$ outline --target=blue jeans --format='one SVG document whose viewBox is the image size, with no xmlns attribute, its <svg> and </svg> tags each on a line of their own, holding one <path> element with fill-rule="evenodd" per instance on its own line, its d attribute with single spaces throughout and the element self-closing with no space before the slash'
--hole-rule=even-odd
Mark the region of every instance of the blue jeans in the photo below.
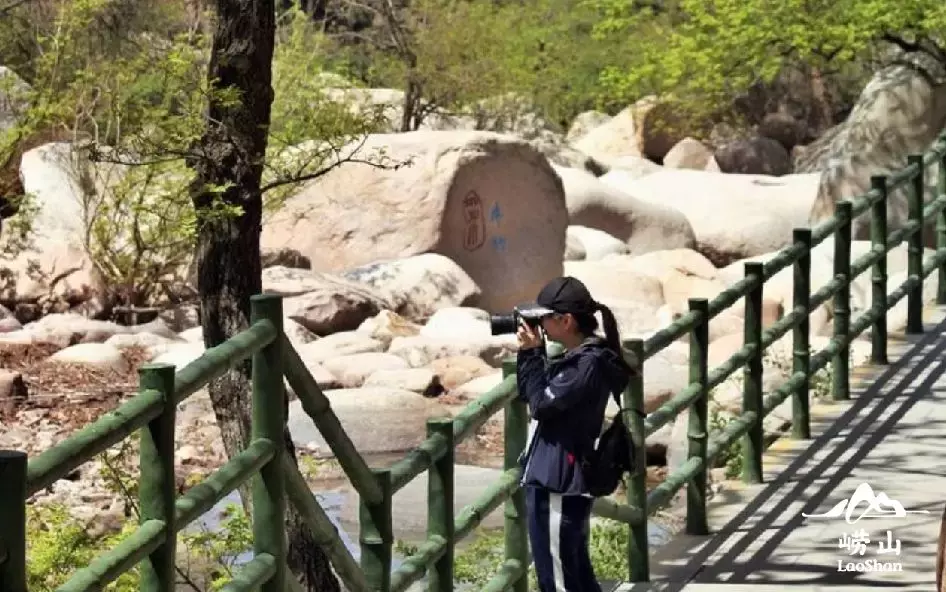
<svg viewBox="0 0 946 592">
<path fill-rule="evenodd" d="M 526 487 L 526 501 L 528 516 L 530 544 L 539 586 L 539 592 L 602 592 L 593 570 L 588 550 L 591 510 L 593 499 L 582 496 L 563 496 L 539 487 Z"/>
</svg>

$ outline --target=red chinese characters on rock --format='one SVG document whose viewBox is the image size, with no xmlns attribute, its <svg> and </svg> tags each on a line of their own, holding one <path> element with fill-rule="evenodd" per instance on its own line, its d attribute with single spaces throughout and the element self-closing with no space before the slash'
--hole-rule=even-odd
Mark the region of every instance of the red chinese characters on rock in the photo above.
<svg viewBox="0 0 946 592">
<path fill-rule="evenodd" d="M 463 200 L 463 213 L 465 225 L 463 247 L 469 251 L 475 251 L 482 247 L 485 241 L 486 235 L 484 208 L 482 200 L 476 192 L 470 191 Z"/>
</svg>

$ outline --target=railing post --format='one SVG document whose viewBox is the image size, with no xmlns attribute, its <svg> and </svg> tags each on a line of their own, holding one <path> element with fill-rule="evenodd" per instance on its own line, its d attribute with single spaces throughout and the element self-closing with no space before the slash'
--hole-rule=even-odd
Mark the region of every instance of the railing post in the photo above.
<svg viewBox="0 0 946 592">
<path fill-rule="evenodd" d="M 631 376 L 628 386 L 624 393 L 623 401 L 625 425 L 628 429 L 636 456 L 634 463 L 637 470 L 630 478 L 627 490 L 627 501 L 629 505 L 642 511 L 641 523 L 629 525 L 628 564 L 630 582 L 649 582 L 649 555 L 647 497 L 646 483 L 647 465 L 644 418 L 633 410 L 644 410 L 644 341 L 636 337 L 625 342 L 625 346 L 633 358 L 638 373 Z"/>
<path fill-rule="evenodd" d="M 273 457 L 252 480 L 254 554 L 271 554 L 275 559 L 275 572 L 272 578 L 260 588 L 260 592 L 285 592 L 287 580 L 286 564 L 287 544 L 285 529 L 286 502 L 282 460 L 285 453 L 285 439 L 286 409 L 282 344 L 283 320 L 282 297 L 271 294 L 259 294 L 251 297 L 251 322 L 255 323 L 266 319 L 277 329 L 277 336 L 273 341 L 252 357 L 252 418 L 251 439 L 269 439 L 275 448 Z"/>
<path fill-rule="evenodd" d="M 444 553 L 435 563 L 432 570 L 428 571 L 428 591 L 433 592 L 449 592 L 453 590 L 454 531 L 454 430 L 452 418 L 429 418 L 427 422 L 427 437 L 439 434 L 446 439 L 447 447 L 445 454 L 434 463 L 428 474 L 428 512 L 427 535 L 443 537 L 447 543 Z"/>
<path fill-rule="evenodd" d="M 793 376 L 802 373 L 805 377 L 800 386 L 793 394 L 792 415 L 792 436 L 796 439 L 810 439 L 810 304 L 810 291 L 812 231 L 808 228 L 796 228 L 793 232 L 794 244 L 801 243 L 805 245 L 805 253 L 794 263 L 793 284 L 793 309 L 804 311 L 801 319 L 793 328 Z"/>
<path fill-rule="evenodd" d="M 937 255 L 942 254 L 946 249 L 946 207 L 940 210 L 936 216 L 936 239 Z M 946 261 L 940 264 L 938 269 L 937 304 L 946 304 Z M 939 165 L 939 172 L 937 186 L 937 198 L 946 194 L 946 153 L 940 158 Z"/>
<path fill-rule="evenodd" d="M 513 584 L 512 592 L 528 592 L 528 567 L 530 562 L 525 492 L 520 486 L 504 503 L 504 537 L 505 559 L 518 561 L 523 568 L 523 576 Z M 529 416 L 526 403 L 515 397 L 504 407 L 504 470 L 513 470 L 519 468 L 519 458 L 525 449 L 528 435 Z M 515 375 L 518 362 L 514 356 L 503 361 L 503 372 L 504 378 Z"/>
<path fill-rule="evenodd" d="M 361 556 L 361 566 L 371 590 L 379 592 L 389 592 L 391 585 L 391 572 L 393 537 L 392 512 L 392 500 L 393 492 L 390 469 L 371 469 L 382 492 L 382 500 L 376 504 L 370 504 L 362 500 L 359 513 Z"/>
<path fill-rule="evenodd" d="M 0 450 L 0 589 L 4 592 L 27 592 L 26 565 L 26 482 L 28 458 L 25 452 L 9 450 Z"/>
<path fill-rule="evenodd" d="M 923 332 L 922 310 L 923 304 L 923 277 L 922 273 L 924 244 L 923 237 L 924 220 L 923 215 L 923 205 L 925 190 L 925 170 L 923 162 L 924 158 L 922 154 L 915 154 L 908 157 L 909 164 L 918 166 L 918 171 L 912 181 L 912 189 L 909 194 L 909 222 L 919 222 L 919 227 L 908 239 L 908 278 L 915 278 L 919 280 L 915 287 L 907 293 L 907 322 L 906 333 L 911 334 L 919 334 Z"/>
<path fill-rule="evenodd" d="M 175 480 L 175 428 L 176 406 L 174 398 L 175 382 L 175 366 L 168 364 L 149 364 L 139 368 L 139 392 L 154 390 L 163 393 L 163 412 L 141 431 L 139 458 L 140 473 L 139 494 L 141 523 L 151 520 L 162 520 L 166 525 L 165 541 L 141 563 L 140 592 L 174 592 L 176 584 L 175 570 L 177 531 L 175 524 L 176 485 Z"/>
<path fill-rule="evenodd" d="M 850 396 L 849 367 L 849 357 L 850 346 L 847 341 L 849 333 L 850 319 L 850 292 L 851 274 L 850 265 L 853 204 L 848 199 L 835 204 L 835 216 L 841 221 L 834 235 L 834 253 L 833 272 L 835 278 L 844 278 L 844 283 L 835 293 L 833 301 L 834 315 L 833 339 L 844 344 L 833 357 L 832 396 L 834 400 L 848 400 Z"/>
<path fill-rule="evenodd" d="M 757 419 L 742 438 L 743 442 L 742 475 L 743 481 L 749 483 L 762 483 L 762 472 L 763 433 L 762 424 L 763 392 L 762 337 L 762 308 L 763 286 L 762 280 L 763 266 L 762 262 L 748 262 L 744 264 L 744 277 L 757 277 L 757 285 L 747 292 L 745 298 L 744 333 L 744 345 L 755 345 L 755 350 L 744 369 L 743 412 L 751 411 L 757 413 Z"/>
<path fill-rule="evenodd" d="M 704 535 L 709 533 L 706 511 L 708 432 L 708 395 L 706 386 L 708 382 L 708 324 L 708 300 L 704 298 L 689 298 L 689 309 L 700 314 L 700 319 L 690 331 L 689 384 L 701 384 L 702 393 L 693 403 L 690 409 L 688 423 L 688 459 L 699 458 L 703 464 L 689 482 L 687 489 L 687 502 L 686 533 L 692 535 Z"/>
<path fill-rule="evenodd" d="M 870 232 L 873 253 L 883 253 L 872 266 L 872 289 L 871 308 L 874 312 L 875 316 L 872 326 L 871 335 L 872 346 L 871 355 L 871 364 L 887 364 L 887 259 L 886 248 L 888 235 L 887 228 L 887 209 L 888 205 L 887 176 L 871 176 L 872 188 L 880 192 L 881 198 L 874 202 L 871 208 Z"/>
</svg>

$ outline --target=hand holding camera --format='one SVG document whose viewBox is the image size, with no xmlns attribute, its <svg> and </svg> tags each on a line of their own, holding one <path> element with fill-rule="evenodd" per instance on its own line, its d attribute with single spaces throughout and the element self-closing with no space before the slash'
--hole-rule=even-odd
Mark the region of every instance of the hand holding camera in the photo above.
<svg viewBox="0 0 946 592">
<path fill-rule="evenodd" d="M 531 326 L 528 323 L 520 322 L 517 333 L 518 342 L 520 349 L 530 349 L 542 346 L 542 339 L 538 329 Z"/>
<path fill-rule="evenodd" d="M 490 326 L 492 335 L 516 333 L 520 349 L 530 349 L 543 346 L 543 341 L 540 327 L 543 318 L 553 313 L 553 311 L 544 307 L 536 305 L 524 305 L 514 307 L 511 313 L 490 315 Z"/>
</svg>

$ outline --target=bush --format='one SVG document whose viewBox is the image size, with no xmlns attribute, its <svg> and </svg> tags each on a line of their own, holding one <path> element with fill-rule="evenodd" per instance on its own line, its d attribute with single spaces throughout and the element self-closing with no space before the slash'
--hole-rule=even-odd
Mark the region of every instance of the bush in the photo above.
<svg viewBox="0 0 946 592">
<path fill-rule="evenodd" d="M 470 535 L 472 541 L 458 548 L 455 554 L 454 576 L 455 582 L 481 587 L 497 574 L 504 561 L 504 534 L 502 529 L 487 529 L 481 528 Z M 627 556 L 629 531 L 627 526 L 609 519 L 592 521 L 589 549 L 596 576 L 600 579 L 626 580 L 628 574 Z M 396 552 L 404 557 L 408 557 L 417 552 L 417 546 L 398 540 L 395 545 Z M 531 589 L 538 589 L 534 566 L 530 563 L 528 575 Z"/>
</svg>

